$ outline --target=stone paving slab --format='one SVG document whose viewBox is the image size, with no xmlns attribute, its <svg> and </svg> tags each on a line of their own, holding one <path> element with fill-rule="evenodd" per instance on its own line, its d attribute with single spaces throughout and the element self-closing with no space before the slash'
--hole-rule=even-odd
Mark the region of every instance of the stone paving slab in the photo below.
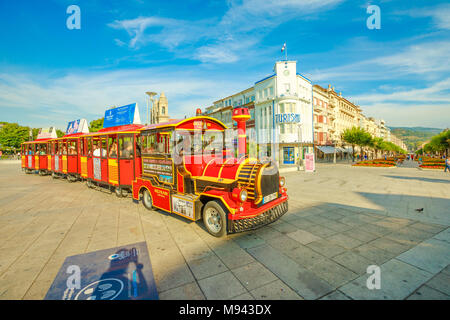
<svg viewBox="0 0 450 320">
<path fill-rule="evenodd" d="M 400 260 L 427 271 L 431 273 L 435 273 L 439 272 L 448 265 L 450 264 L 450 244 L 444 241 L 439 240 L 435 239 L 430 239 L 421 243 L 415 247 L 403 253 L 396 258 Z"/>
<path fill-rule="evenodd" d="M 367 280 L 370 275 L 364 275 L 349 283 L 339 288 L 343 293 L 353 299 L 363 300 L 372 299 L 389 299 L 405 299 L 415 290 L 431 278 L 432 274 L 403 262 L 393 259 L 380 266 L 381 272 L 381 287 L 379 290 L 375 289 L 371 290 L 367 289 Z"/>
<path fill-rule="evenodd" d="M 251 254 L 267 268 L 271 271 L 303 298 L 308 299 L 316 299 L 334 290 L 328 283 L 316 276 L 311 272 L 300 266 L 294 261 L 268 245 L 264 245 L 249 249 L 249 253 Z"/>
</svg>

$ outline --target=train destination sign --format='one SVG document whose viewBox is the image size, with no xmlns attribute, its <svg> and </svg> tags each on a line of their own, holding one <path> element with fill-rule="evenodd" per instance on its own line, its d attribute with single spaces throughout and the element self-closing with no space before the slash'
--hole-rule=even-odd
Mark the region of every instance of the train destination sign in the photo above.
<svg viewBox="0 0 450 320">
<path fill-rule="evenodd" d="M 154 176 L 156 175 L 161 182 L 173 183 L 173 163 L 170 159 L 157 158 L 143 157 L 143 174 L 149 176 Z"/>
</svg>

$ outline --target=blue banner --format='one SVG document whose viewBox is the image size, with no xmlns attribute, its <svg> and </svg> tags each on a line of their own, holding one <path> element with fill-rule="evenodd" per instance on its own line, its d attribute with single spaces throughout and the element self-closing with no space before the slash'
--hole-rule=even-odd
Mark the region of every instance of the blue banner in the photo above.
<svg viewBox="0 0 450 320">
<path fill-rule="evenodd" d="M 131 124 L 133 123 L 136 106 L 136 102 L 128 105 L 106 110 L 105 113 L 103 125 L 104 128 Z"/>
</svg>

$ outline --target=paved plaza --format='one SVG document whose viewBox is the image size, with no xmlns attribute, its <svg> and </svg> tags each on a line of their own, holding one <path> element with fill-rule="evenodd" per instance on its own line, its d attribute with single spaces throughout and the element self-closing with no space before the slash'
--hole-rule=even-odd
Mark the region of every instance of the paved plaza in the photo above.
<svg viewBox="0 0 450 320">
<path fill-rule="evenodd" d="M 18 161 L 0 161 L 0 299 L 43 299 L 65 259 L 69 256 L 138 242 L 146 241 L 160 299 L 450 299 L 450 174 L 439 170 L 424 170 L 406 166 L 402 168 L 374 168 L 352 167 L 347 164 L 318 164 L 316 173 L 294 172 L 286 173 L 290 209 L 281 219 L 270 225 L 254 231 L 217 238 L 210 236 L 201 224 L 159 211 L 148 211 L 141 205 L 106 192 L 89 189 L 84 183 L 23 174 Z M 369 265 L 380 266 L 381 289 L 368 290 L 366 283 L 370 275 L 366 271 Z"/>
</svg>

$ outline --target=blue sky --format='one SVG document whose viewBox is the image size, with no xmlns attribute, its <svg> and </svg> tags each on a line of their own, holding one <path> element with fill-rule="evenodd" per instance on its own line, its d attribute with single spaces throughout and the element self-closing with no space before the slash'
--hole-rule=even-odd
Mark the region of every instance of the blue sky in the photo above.
<svg viewBox="0 0 450 320">
<path fill-rule="evenodd" d="M 345 97 L 361 106 L 365 115 L 385 119 L 389 126 L 423 126 L 444 128 L 450 125 L 450 5 L 444 1 L 356 1 L 334 0 L 154 1 L 132 0 L 87 1 L 65 0 L 42 1 L 2 0 L 0 6 L 0 121 L 12 121 L 36 127 L 56 126 L 64 130 L 68 121 L 80 118 L 91 120 L 101 117 L 108 106 L 139 102 L 141 117 L 145 121 L 145 91 L 164 91 L 169 101 L 169 112 L 175 118 L 194 114 L 196 108 L 209 106 L 216 100 L 249 87 L 256 81 L 271 73 L 275 61 L 285 58 L 279 49 L 287 42 L 288 59 L 298 61 L 298 71 L 316 83 L 325 87 L 330 84 Z M 66 25 L 68 5 L 79 5 L 81 12 L 81 30 L 69 30 Z M 366 25 L 368 5 L 378 5 L 381 11 L 381 30 L 369 30 Z"/>
</svg>

